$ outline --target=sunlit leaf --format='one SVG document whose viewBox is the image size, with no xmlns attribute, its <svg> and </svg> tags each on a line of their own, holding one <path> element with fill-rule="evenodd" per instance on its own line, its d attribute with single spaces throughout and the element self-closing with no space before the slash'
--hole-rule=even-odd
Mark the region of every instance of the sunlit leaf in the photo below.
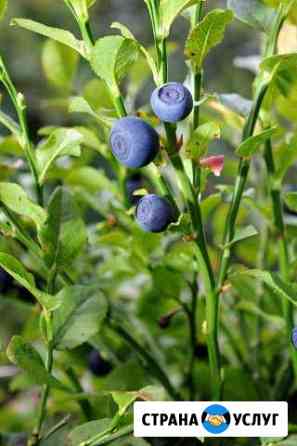
<svg viewBox="0 0 297 446">
<path fill-rule="evenodd" d="M 233 20 L 233 12 L 229 10 L 222 10 L 218 9 L 210 12 L 206 16 L 191 32 L 187 40 L 185 50 L 186 57 L 189 59 L 194 70 L 198 71 L 202 66 L 204 60 L 212 48 L 220 43 L 223 39 L 226 26 Z"/>
<path fill-rule="evenodd" d="M 138 56 L 139 50 L 137 42 L 134 40 L 125 38 L 121 36 L 107 36 L 98 40 L 97 41 L 91 55 L 91 65 L 95 73 L 106 82 L 115 94 L 118 94 L 119 84 L 126 74 L 128 69 L 136 60 Z"/>
<path fill-rule="evenodd" d="M 42 35 L 51 39 L 55 40 L 60 43 L 70 47 L 79 53 L 84 57 L 86 57 L 86 52 L 85 47 L 83 42 L 76 39 L 73 34 L 68 31 L 62 29 L 50 27 L 34 21 L 27 19 L 16 18 L 12 20 L 11 24 L 21 27 L 34 32 Z"/>
</svg>

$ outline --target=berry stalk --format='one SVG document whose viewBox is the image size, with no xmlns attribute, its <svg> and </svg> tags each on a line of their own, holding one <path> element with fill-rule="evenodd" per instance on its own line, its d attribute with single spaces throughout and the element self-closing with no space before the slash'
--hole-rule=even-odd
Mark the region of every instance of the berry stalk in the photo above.
<svg viewBox="0 0 297 446">
<path fill-rule="evenodd" d="M 197 129 L 199 125 L 200 121 L 200 106 L 196 104 L 201 100 L 203 77 L 203 72 L 201 68 L 200 70 L 192 75 L 192 80 L 193 96 L 195 104 L 193 111 L 193 130 Z M 193 177 L 193 182 L 195 190 L 198 196 L 200 189 L 200 165 L 193 161 L 192 163 Z M 195 12 L 192 19 L 192 28 L 194 28 L 196 24 L 200 23 L 203 17 L 203 1 L 200 1 L 196 7 Z"/>
<path fill-rule="evenodd" d="M 219 399 L 221 386 L 221 379 L 218 340 L 218 297 L 215 291 L 215 280 L 208 252 L 206 238 L 204 230 L 200 205 L 195 193 L 194 188 L 188 176 L 185 171 L 183 163 L 178 153 L 177 147 L 176 126 L 170 123 L 164 123 L 168 146 L 169 153 L 175 152 L 171 158 L 171 162 L 177 173 L 182 191 L 184 196 L 191 216 L 193 228 L 197 233 L 195 239 L 197 249 L 196 253 L 201 271 L 207 296 L 207 307 L 208 343 L 209 358 L 213 389 L 212 390 L 212 396 L 213 400 Z M 160 80 L 164 85 L 168 80 L 168 64 L 166 44 L 166 39 L 163 39 L 161 47 L 157 44 L 157 54 Z M 158 22 L 153 24 L 153 28 L 159 30 L 160 24 Z"/>
</svg>

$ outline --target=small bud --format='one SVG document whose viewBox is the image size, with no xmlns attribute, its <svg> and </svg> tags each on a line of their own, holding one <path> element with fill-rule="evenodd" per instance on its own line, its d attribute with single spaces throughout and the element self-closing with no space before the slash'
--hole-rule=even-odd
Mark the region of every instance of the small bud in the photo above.
<svg viewBox="0 0 297 446">
<path fill-rule="evenodd" d="M 111 227 L 115 226 L 117 224 L 117 220 L 115 216 L 111 214 L 109 216 L 108 214 L 107 221 L 107 225 Z"/>
<path fill-rule="evenodd" d="M 173 317 L 178 313 L 181 308 L 179 307 L 175 309 L 166 314 L 159 319 L 159 326 L 161 329 L 165 329 L 169 327 L 170 324 Z"/>
<path fill-rule="evenodd" d="M 226 293 L 231 290 L 232 286 L 231 283 L 226 283 L 222 286 L 221 291 L 222 293 Z"/>
<path fill-rule="evenodd" d="M 214 155 L 216 156 L 211 156 L 200 160 L 200 165 L 203 167 L 210 169 L 212 173 L 216 176 L 220 176 L 224 166 L 224 155 Z"/>
<path fill-rule="evenodd" d="M 165 329 L 169 327 L 171 320 L 171 316 L 170 318 L 167 314 L 166 316 L 162 316 L 159 320 L 159 326 L 161 329 Z"/>
</svg>

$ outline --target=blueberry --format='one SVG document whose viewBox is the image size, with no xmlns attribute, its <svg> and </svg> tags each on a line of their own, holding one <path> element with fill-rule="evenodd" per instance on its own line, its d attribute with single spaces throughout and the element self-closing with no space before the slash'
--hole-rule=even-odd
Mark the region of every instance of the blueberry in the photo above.
<svg viewBox="0 0 297 446">
<path fill-rule="evenodd" d="M 158 134 L 153 127 L 141 119 L 134 117 L 126 117 L 117 121 L 113 126 L 110 137 L 110 141 L 113 154 L 121 163 L 130 168 L 137 168 L 146 166 L 155 158 L 158 153 L 160 145 L 160 139 Z"/>
<path fill-rule="evenodd" d="M 136 217 L 139 224 L 144 231 L 157 233 L 164 231 L 167 227 L 173 220 L 173 209 L 170 203 L 165 199 L 153 194 L 151 194 L 142 198 L 139 202 L 136 209 Z"/>
<path fill-rule="evenodd" d="M 99 377 L 100 376 L 105 376 L 111 372 L 112 368 L 112 367 L 111 363 L 104 359 L 101 355 L 97 350 L 93 349 L 89 355 L 89 368 L 94 375 Z"/>
<path fill-rule="evenodd" d="M 297 349 L 297 327 L 295 327 L 292 332 L 292 342 L 295 348 Z"/>
<path fill-rule="evenodd" d="M 1 267 L 0 270 L 0 292 L 2 293 L 6 293 L 13 285 L 13 280 L 11 276 L 4 270 Z"/>
<path fill-rule="evenodd" d="M 202 343 L 198 343 L 195 347 L 195 357 L 199 359 L 204 359 L 208 358 L 208 350 L 206 345 Z"/>
<path fill-rule="evenodd" d="M 191 92 L 183 85 L 180 83 L 170 82 L 154 90 L 154 91 L 151 97 L 151 105 L 154 112 L 159 118 L 162 122 L 175 123 L 181 121 L 187 117 L 191 112 L 193 108 L 193 100 Z"/>
<path fill-rule="evenodd" d="M 132 205 L 136 205 L 139 201 L 141 197 L 133 195 L 135 191 L 144 187 L 144 178 L 141 174 L 137 173 L 135 173 L 127 178 L 126 183 L 126 190 L 128 199 L 130 204 Z"/>
</svg>

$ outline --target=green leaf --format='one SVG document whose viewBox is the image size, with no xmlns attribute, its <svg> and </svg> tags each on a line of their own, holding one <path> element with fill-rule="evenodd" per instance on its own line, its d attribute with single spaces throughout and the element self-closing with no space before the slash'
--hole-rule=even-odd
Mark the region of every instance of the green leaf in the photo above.
<svg viewBox="0 0 297 446">
<path fill-rule="evenodd" d="M 283 440 L 276 443 L 275 442 L 275 446 L 295 446 L 297 441 L 297 435 L 290 435 L 290 436 Z M 269 446 L 268 443 L 267 446 Z"/>
<path fill-rule="evenodd" d="M 88 17 L 88 9 L 93 6 L 96 2 L 98 0 L 64 0 L 67 5 L 74 8 L 74 10 L 77 16 L 82 17 Z"/>
<path fill-rule="evenodd" d="M 233 20 L 233 13 L 229 10 L 216 9 L 208 13 L 202 21 L 198 24 L 195 27 L 191 32 L 187 40 L 185 50 L 185 55 L 191 62 L 193 68 L 196 72 L 201 69 L 204 59 L 212 48 L 220 43 L 223 39 L 226 26 Z"/>
<path fill-rule="evenodd" d="M 5 112 L 0 111 L 0 123 L 5 127 L 13 134 L 18 138 L 20 138 L 20 130 L 19 126 L 11 117 L 4 113 Z"/>
<path fill-rule="evenodd" d="M 21 146 L 17 137 L 12 135 L 11 135 L 0 138 L 0 151 L 1 155 L 13 155 L 18 157 L 22 157 L 24 154 L 23 155 L 23 150 Z"/>
<path fill-rule="evenodd" d="M 70 48 L 56 41 L 48 39 L 44 45 L 42 53 L 42 61 L 43 69 L 48 80 L 51 83 L 55 86 L 62 89 L 71 90 L 72 84 L 77 67 L 79 58 L 77 52 Z"/>
<path fill-rule="evenodd" d="M 68 421 L 66 416 L 65 418 L 61 420 L 52 427 L 51 427 L 49 431 L 44 434 L 42 439 L 40 442 L 40 446 L 48 446 L 65 445 L 66 443 L 66 439 L 69 432 Z"/>
<path fill-rule="evenodd" d="M 18 184 L 1 182 L 0 185 L 0 202 L 2 203 L 9 209 L 17 214 L 27 218 L 33 221 L 38 229 L 40 228 L 44 222 L 47 216 L 45 211 L 38 205 L 31 201 L 24 190 Z"/>
<path fill-rule="evenodd" d="M 259 270 L 255 269 L 253 270 L 248 270 L 235 274 L 240 275 L 246 275 L 262 281 L 269 288 L 270 288 L 273 293 L 282 299 L 285 299 L 292 303 L 295 306 L 297 306 L 297 284 L 288 283 L 284 281 L 280 278 L 278 274 Z"/>
<path fill-rule="evenodd" d="M 238 229 L 235 234 L 233 239 L 229 245 L 226 246 L 230 246 L 238 242 L 254 236 L 258 235 L 258 231 L 257 230 L 254 226 L 250 225 L 243 228 Z"/>
<path fill-rule="evenodd" d="M 110 374 L 105 378 L 102 388 L 106 391 L 136 391 L 146 386 L 148 381 L 149 377 L 148 373 L 146 373 L 143 367 L 135 357 L 119 365 L 119 366 L 112 370 Z"/>
<path fill-rule="evenodd" d="M 70 262 L 73 263 L 77 256 L 82 253 L 87 239 L 86 229 L 73 195 L 64 188 L 57 188 L 53 194 L 50 201 L 48 211 L 48 218 L 39 233 L 39 237 L 44 253 L 46 263 L 51 267 L 54 263 L 58 270 L 68 266 Z"/>
<path fill-rule="evenodd" d="M 158 70 L 154 59 L 146 48 L 138 42 L 134 36 L 126 26 L 118 22 L 113 22 L 110 28 L 119 29 L 123 37 L 129 39 L 134 40 L 137 44 L 140 52 L 142 52 L 153 75 L 155 83 L 158 84 L 159 79 Z"/>
<path fill-rule="evenodd" d="M 58 295 L 58 300 L 62 302 L 61 306 L 53 313 L 53 340 L 54 344 L 57 349 L 71 349 L 76 347 L 87 341 L 91 337 L 95 335 L 100 329 L 101 324 L 105 317 L 107 312 L 107 303 L 105 298 L 97 287 L 77 286 L 71 286 L 63 289 Z"/>
<path fill-rule="evenodd" d="M 190 139 L 186 147 L 186 153 L 189 158 L 196 160 L 198 160 L 207 153 L 209 144 L 212 140 L 216 138 L 220 138 L 221 131 L 219 125 L 215 122 L 210 121 L 200 126 L 195 130 Z"/>
<path fill-rule="evenodd" d="M 1 21 L 4 17 L 5 16 L 8 4 L 8 0 L 0 0 L 0 19 Z"/>
<path fill-rule="evenodd" d="M 264 76 L 268 74 L 270 77 L 270 91 L 274 86 L 280 94 L 286 97 L 290 93 L 291 89 L 295 82 L 296 78 L 295 74 L 297 69 L 297 53 L 292 53 L 288 54 L 284 54 L 272 56 L 264 59 L 260 65 L 260 69 L 263 73 Z M 275 96 L 274 91 L 271 95 Z"/>
<path fill-rule="evenodd" d="M 276 13 L 274 9 L 267 6 L 260 0 L 227 0 L 227 7 L 232 10 L 237 18 L 243 22 L 247 24 L 263 31 L 269 31 L 273 22 Z"/>
<path fill-rule="evenodd" d="M 91 65 L 94 71 L 100 78 L 106 82 L 113 92 L 114 94 L 119 95 L 119 84 L 126 74 L 129 68 L 136 60 L 138 56 L 139 50 L 138 44 L 134 40 L 125 38 L 121 36 L 108 36 L 97 40 L 91 55 Z"/>
<path fill-rule="evenodd" d="M 104 419 L 89 422 L 81 425 L 75 428 L 71 432 L 68 437 L 69 445 L 72 446 L 77 446 L 83 443 L 88 441 L 96 435 L 100 434 L 100 433 L 104 434 L 109 428 L 113 419 L 106 418 L 102 418 Z"/>
<path fill-rule="evenodd" d="M 131 446 L 148 446 L 148 443 L 142 439 L 133 437 L 130 437 L 128 441 L 127 440 L 123 443 L 123 439 L 121 442 L 121 439 L 133 433 L 134 426 L 133 423 L 128 425 L 127 425 L 118 429 L 119 430 L 113 430 L 111 434 L 103 437 L 99 440 L 97 440 L 91 443 L 90 446 L 101 446 L 114 443 L 114 444 L 118 443 L 117 440 L 122 444 L 128 444 L 127 443 Z"/>
<path fill-rule="evenodd" d="M 56 388 L 60 389 L 65 390 L 65 386 L 64 386 L 55 378 L 49 374 L 45 367 L 42 359 L 38 352 L 34 348 L 34 347 L 24 341 L 21 336 L 14 336 L 11 340 L 8 346 L 7 351 L 7 355 L 10 361 L 25 371 L 31 378 L 34 377 L 34 384 L 41 385 L 48 384 Z"/>
<path fill-rule="evenodd" d="M 104 153 L 105 154 L 104 150 L 106 149 L 106 144 L 101 142 L 99 139 L 96 131 L 87 127 L 79 126 L 74 126 L 76 127 L 72 127 L 72 128 L 80 133 L 82 137 L 81 145 L 92 149 L 97 151 L 102 154 Z M 42 136 L 47 136 L 51 135 L 53 131 L 54 131 L 60 128 L 58 127 L 52 126 L 49 126 L 39 129 L 38 134 Z"/>
<path fill-rule="evenodd" d="M 99 123 L 100 124 L 108 128 L 111 128 L 113 124 L 114 119 L 111 118 L 107 116 L 104 116 L 102 113 L 98 114 L 90 105 L 85 98 L 77 96 L 70 99 L 69 110 L 70 113 L 78 113 L 87 114 L 91 116 L 96 119 Z"/>
<path fill-rule="evenodd" d="M 297 192 L 289 192 L 285 194 L 284 198 L 287 206 L 293 211 L 297 212 Z"/>
<path fill-rule="evenodd" d="M 260 308 L 254 303 L 249 301 L 243 300 L 241 300 L 236 306 L 236 310 L 244 311 L 250 314 L 254 315 L 259 316 L 264 320 L 271 323 L 278 325 L 283 328 L 285 324 L 285 323 L 284 319 L 280 316 L 268 313 L 264 311 Z"/>
<path fill-rule="evenodd" d="M 10 23 L 14 26 L 15 25 L 39 34 L 43 36 L 47 37 L 67 46 L 68 46 L 76 51 L 86 58 L 87 54 L 84 42 L 77 40 L 71 32 L 62 29 L 50 27 L 42 24 L 38 22 L 27 19 L 16 18 Z"/>
<path fill-rule="evenodd" d="M 265 142 L 267 140 L 273 136 L 278 133 L 278 128 L 274 127 L 263 131 L 256 135 L 252 136 L 248 138 L 240 144 L 236 151 L 236 154 L 242 157 L 250 157 L 254 155 L 260 148 Z"/>
<path fill-rule="evenodd" d="M 58 299 L 45 293 L 41 291 L 36 288 L 34 279 L 33 275 L 29 273 L 19 261 L 14 257 L 8 254 L 0 252 L 0 266 L 18 282 L 22 286 L 28 290 L 37 300 L 39 303 L 49 311 L 50 311 L 58 307 L 60 303 Z"/>
<path fill-rule="evenodd" d="M 59 157 L 69 155 L 76 156 L 80 156 L 81 152 L 80 145 L 83 141 L 83 137 L 77 130 L 69 128 L 60 128 L 53 131 L 46 141 L 42 143 L 36 151 L 36 156 L 38 164 L 39 176 L 39 180 L 41 184 L 45 182 L 48 171 L 55 160 Z"/>
<path fill-rule="evenodd" d="M 124 38 L 132 40 L 134 40 L 138 43 L 135 37 L 131 31 L 130 31 L 128 27 L 118 22 L 114 22 L 111 24 L 111 28 L 119 30 Z"/>
<path fill-rule="evenodd" d="M 199 0 L 160 0 L 160 11 L 161 33 L 162 37 L 167 38 L 169 35 L 171 27 L 176 18 L 187 8 L 197 3 Z"/>
<path fill-rule="evenodd" d="M 86 0 L 86 1 L 88 8 L 90 8 L 94 5 L 96 5 L 94 4 L 98 1 L 96 0 Z"/>
<path fill-rule="evenodd" d="M 124 415 L 127 410 L 134 402 L 138 397 L 138 396 L 137 392 L 112 392 L 112 396 L 114 400 L 118 406 L 118 412 L 120 416 Z"/>
<path fill-rule="evenodd" d="M 276 150 L 275 156 L 277 171 L 274 179 L 281 181 L 286 174 L 289 168 L 296 162 L 297 158 L 297 135 L 293 134 L 291 138 L 281 144 L 277 151 Z"/>
<path fill-rule="evenodd" d="M 74 186 L 78 186 L 87 190 L 92 193 L 95 193 L 101 191 L 108 191 L 115 195 L 117 194 L 117 188 L 114 182 L 106 176 L 106 173 L 101 169 L 99 170 L 92 167 L 86 166 L 82 166 L 84 167 L 73 168 L 65 178 L 65 183 Z"/>
<path fill-rule="evenodd" d="M 113 400 L 115 401 L 118 406 L 118 413 L 120 416 L 124 415 L 130 406 L 138 399 L 145 400 L 145 401 L 150 400 L 154 400 L 154 395 L 159 394 L 160 390 L 157 386 L 148 386 L 138 391 L 132 391 L 128 392 L 122 391 L 111 392 Z"/>
</svg>

